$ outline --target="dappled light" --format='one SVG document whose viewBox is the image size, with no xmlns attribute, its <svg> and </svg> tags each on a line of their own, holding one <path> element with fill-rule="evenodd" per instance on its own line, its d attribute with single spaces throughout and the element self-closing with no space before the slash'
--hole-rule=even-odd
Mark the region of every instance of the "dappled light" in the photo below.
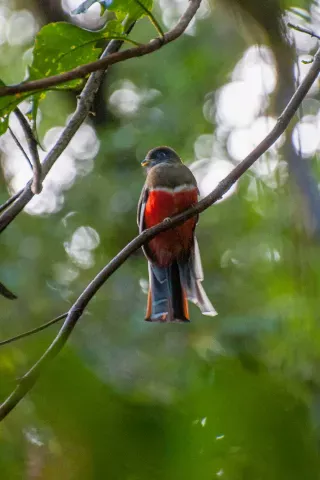
<svg viewBox="0 0 320 480">
<path fill-rule="evenodd" d="M 35 34 L 37 30 L 37 26 L 34 18 L 31 12 L 24 10 L 20 10 L 20 11 L 13 13 L 9 19 L 6 28 L 7 40 L 9 44 L 14 45 L 21 45 L 30 42 Z"/>
<path fill-rule="evenodd" d="M 36 215 L 57 212 L 63 207 L 64 201 L 64 196 L 63 192 L 71 188 L 75 181 L 77 175 L 83 176 L 89 174 L 93 168 L 93 159 L 97 154 L 99 150 L 99 142 L 96 134 L 93 128 L 89 124 L 84 124 L 80 128 L 60 159 L 54 165 L 50 173 L 50 177 L 45 180 L 43 184 L 43 191 L 40 195 L 32 199 L 30 204 L 25 208 L 28 213 Z M 5 172 L 10 184 L 10 188 L 13 193 L 21 189 L 31 177 L 31 170 L 21 151 L 15 148 L 15 142 L 8 131 L 0 140 L 0 146 L 5 156 L 3 161 L 7 166 Z M 46 132 L 42 142 L 44 150 L 40 152 L 40 158 L 44 159 L 48 150 L 54 145 L 63 131 L 63 127 L 54 127 Z M 19 134 L 19 139 L 24 147 L 27 148 L 26 142 L 21 131 L 19 131 L 18 121 L 13 116 L 11 124 L 12 129 Z"/>
<path fill-rule="evenodd" d="M 94 263 L 94 258 L 92 252 L 99 245 L 100 241 L 99 235 L 95 230 L 90 227 L 79 227 L 73 234 L 70 241 L 64 242 L 64 247 L 68 255 L 73 262 L 78 266 L 82 268 L 90 268 Z"/>
<path fill-rule="evenodd" d="M 302 118 L 300 122 L 295 126 L 293 133 L 293 144 L 296 150 L 301 153 L 302 157 L 310 157 L 314 155 L 316 151 L 319 146 L 319 138 L 320 132 L 318 128 L 317 129 L 316 117 L 312 116 L 307 116 Z"/>
</svg>

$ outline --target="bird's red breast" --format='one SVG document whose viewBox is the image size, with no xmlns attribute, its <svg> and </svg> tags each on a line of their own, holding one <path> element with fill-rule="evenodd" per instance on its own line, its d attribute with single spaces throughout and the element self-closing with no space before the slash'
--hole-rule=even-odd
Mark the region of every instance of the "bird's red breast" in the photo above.
<svg viewBox="0 0 320 480">
<path fill-rule="evenodd" d="M 147 229 L 159 223 L 165 219 L 181 212 L 197 202 L 198 198 L 198 188 L 194 185 L 183 185 L 173 188 L 158 187 L 151 189 L 145 206 L 144 221 Z M 168 266 L 175 260 L 185 253 L 189 251 L 193 241 L 193 233 L 196 222 L 196 218 L 191 218 L 181 225 L 165 232 L 162 232 L 149 242 L 148 246 L 156 260 L 159 266 Z"/>
</svg>

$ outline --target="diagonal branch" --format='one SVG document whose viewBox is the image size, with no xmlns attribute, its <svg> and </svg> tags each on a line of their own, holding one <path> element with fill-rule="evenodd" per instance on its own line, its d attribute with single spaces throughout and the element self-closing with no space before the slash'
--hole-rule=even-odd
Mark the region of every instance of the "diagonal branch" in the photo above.
<svg viewBox="0 0 320 480">
<path fill-rule="evenodd" d="M 100 66 L 100 70 L 92 74 L 86 84 L 78 100 L 77 108 L 68 123 L 55 145 L 45 158 L 42 165 L 42 177 L 44 179 L 56 161 L 65 149 L 80 126 L 83 122 L 90 111 L 93 100 L 103 78 L 104 72 L 101 68 L 107 68 L 108 64 L 107 60 L 119 50 L 123 42 L 119 40 L 112 40 L 102 55 L 100 60 L 107 63 Z M 0 217 L 0 233 L 8 226 L 30 201 L 33 197 L 33 193 L 31 189 L 31 182 L 28 182 L 19 198 L 10 206 L 6 210 Z M 166 43 L 179 37 L 185 31 L 200 5 L 201 0 L 190 0 L 189 6 L 178 22 L 176 26 L 166 34 Z M 150 50 L 153 51 L 162 46 L 162 39 L 157 39 L 150 42 L 146 47 L 151 44 L 157 47 Z M 133 24 L 125 26 L 125 30 L 127 34 L 131 31 Z M 128 52 L 128 50 L 122 53 Z"/>
<path fill-rule="evenodd" d="M 42 169 L 40 160 L 38 152 L 38 146 L 37 141 L 34 136 L 33 132 L 27 120 L 18 107 L 14 111 L 14 112 L 24 132 L 29 149 L 32 161 L 33 175 L 33 180 L 31 185 L 31 189 L 34 194 L 39 194 L 42 190 Z"/>
<path fill-rule="evenodd" d="M 32 163 L 27 154 L 25 150 L 17 137 L 9 125 L 8 129 L 13 139 L 17 146 L 20 150 L 23 156 L 24 156 L 30 167 L 32 170 Z"/>
<path fill-rule="evenodd" d="M 152 40 L 146 44 L 120 52 L 113 53 L 96 61 L 77 67 L 70 71 L 60 74 L 28 82 L 24 82 L 16 85 L 0 87 L 0 97 L 26 92 L 33 92 L 45 89 L 76 79 L 82 78 L 95 71 L 104 69 L 113 64 L 136 57 L 144 56 L 162 48 L 166 44 L 175 40 L 183 34 L 199 8 L 201 0 L 190 0 L 188 8 L 182 16 L 175 27 L 160 37 Z"/>
<path fill-rule="evenodd" d="M 133 253 L 159 233 L 174 227 L 205 210 L 224 195 L 231 187 L 252 165 L 259 157 L 269 149 L 286 129 L 320 71 L 320 48 L 316 54 L 312 65 L 307 75 L 280 116 L 275 126 L 272 130 L 252 152 L 227 175 L 211 193 L 198 203 L 184 212 L 169 219 L 143 232 L 134 239 L 115 256 L 98 274 L 85 289 L 70 309 L 68 315 L 56 337 L 43 355 L 22 378 L 16 388 L 3 403 L 0 407 L 0 421 L 8 415 L 30 390 L 37 380 L 42 370 L 61 350 L 67 341 L 88 303 L 107 280 L 129 257 Z"/>
<path fill-rule="evenodd" d="M 23 190 L 21 190 L 12 196 L 1 205 L 0 206 L 0 213 L 7 209 L 11 204 L 15 202 L 15 200 L 17 200 L 21 194 L 22 194 Z"/>
<path fill-rule="evenodd" d="M 320 39 L 320 35 L 316 33 L 312 30 L 301 26 L 300 25 L 296 25 L 289 22 L 287 25 L 291 28 L 302 33 L 305 33 L 311 36 L 312 37 L 316 37 L 314 38 Z"/>
</svg>

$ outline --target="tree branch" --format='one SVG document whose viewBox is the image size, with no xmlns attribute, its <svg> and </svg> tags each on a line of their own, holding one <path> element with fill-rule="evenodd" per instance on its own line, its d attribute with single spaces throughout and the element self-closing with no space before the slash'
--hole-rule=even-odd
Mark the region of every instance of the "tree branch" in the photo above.
<svg viewBox="0 0 320 480">
<path fill-rule="evenodd" d="M 33 168 L 32 165 L 32 163 L 27 154 L 25 150 L 17 137 L 9 125 L 8 129 L 13 139 L 16 144 L 27 161 L 31 169 Z"/>
<path fill-rule="evenodd" d="M 42 370 L 50 360 L 54 358 L 64 346 L 89 302 L 107 280 L 129 257 L 133 253 L 159 233 L 174 227 L 205 210 L 224 195 L 231 187 L 252 165 L 257 159 L 269 149 L 286 129 L 317 76 L 320 70 L 320 48 L 316 54 L 312 65 L 307 75 L 280 116 L 274 128 L 250 154 L 230 172 L 208 196 L 189 209 L 143 232 L 135 238 L 114 257 L 98 274 L 85 289 L 70 309 L 68 315 L 56 337 L 43 355 L 22 378 L 16 388 L 3 403 L 0 407 L 0 421 L 7 416 L 30 390 L 38 378 Z"/>
<path fill-rule="evenodd" d="M 136 57 L 144 56 L 162 48 L 166 44 L 175 40 L 183 34 L 201 4 L 201 0 L 190 0 L 188 8 L 182 16 L 175 27 L 161 37 L 151 40 L 148 44 L 144 44 L 138 47 L 125 50 L 125 51 L 113 53 L 94 62 L 77 67 L 70 71 L 60 74 L 28 82 L 24 82 L 16 85 L 0 87 L 0 97 L 26 92 L 33 92 L 45 89 L 76 79 L 85 77 L 89 74 L 98 70 L 103 70 L 113 64 Z"/>
<path fill-rule="evenodd" d="M 312 37 L 316 37 L 314 38 L 320 39 L 320 35 L 316 34 L 315 32 L 310 29 L 303 27 L 302 26 L 293 24 L 289 22 L 288 24 L 287 22 L 288 27 L 292 28 L 293 29 L 302 33 L 304 33 L 309 35 Z"/>
<path fill-rule="evenodd" d="M 42 177 L 44 179 L 56 161 L 65 149 L 80 126 L 83 122 L 90 111 L 93 100 L 103 78 L 104 72 L 102 69 L 92 74 L 86 84 L 78 100 L 77 108 L 55 145 L 45 158 L 42 165 Z M 33 193 L 31 189 L 31 182 L 28 182 L 20 196 L 0 217 L 0 233 L 8 226 L 23 209 L 33 197 Z M 191 0 L 188 8 L 182 16 L 175 27 L 166 34 L 166 43 L 170 42 L 179 37 L 186 29 L 196 12 L 202 0 Z M 119 50 L 123 42 L 119 40 L 112 40 L 108 45 L 101 57 L 101 61 L 105 61 Z M 150 42 L 159 47 L 159 41 L 162 46 L 163 39 L 157 39 Z M 126 34 L 130 33 L 133 23 L 125 28 Z M 108 62 L 106 65 L 99 68 L 107 68 Z M 122 53 L 130 51 L 128 50 Z"/>
<path fill-rule="evenodd" d="M 13 111 L 17 117 L 24 132 L 29 149 L 32 161 L 33 176 L 33 180 L 31 185 L 31 189 L 34 194 L 39 194 L 42 190 L 42 169 L 40 160 L 38 152 L 38 145 L 31 128 L 27 120 L 18 107 Z"/>
<path fill-rule="evenodd" d="M 4 340 L 0 341 L 0 347 L 9 344 L 26 337 L 30 336 L 39 332 L 55 324 L 63 319 L 67 317 L 68 313 L 64 313 L 53 319 L 31 330 L 24 332 L 13 337 L 8 338 Z M 0 283 L 0 287 L 1 289 L 1 285 Z"/>
<path fill-rule="evenodd" d="M 23 190 L 20 190 L 6 201 L 0 206 L 0 213 L 7 209 L 18 197 L 22 194 Z"/>
</svg>

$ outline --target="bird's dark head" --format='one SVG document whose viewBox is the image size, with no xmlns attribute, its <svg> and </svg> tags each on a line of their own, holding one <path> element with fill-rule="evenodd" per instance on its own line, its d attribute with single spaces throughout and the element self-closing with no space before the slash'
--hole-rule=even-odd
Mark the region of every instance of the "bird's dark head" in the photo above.
<svg viewBox="0 0 320 480">
<path fill-rule="evenodd" d="M 182 163 L 180 158 L 176 152 L 172 148 L 165 146 L 160 146 L 162 147 L 157 147 L 149 151 L 145 158 L 141 163 L 142 167 L 146 167 L 149 169 L 159 164 L 165 163 L 169 164 Z"/>
</svg>

